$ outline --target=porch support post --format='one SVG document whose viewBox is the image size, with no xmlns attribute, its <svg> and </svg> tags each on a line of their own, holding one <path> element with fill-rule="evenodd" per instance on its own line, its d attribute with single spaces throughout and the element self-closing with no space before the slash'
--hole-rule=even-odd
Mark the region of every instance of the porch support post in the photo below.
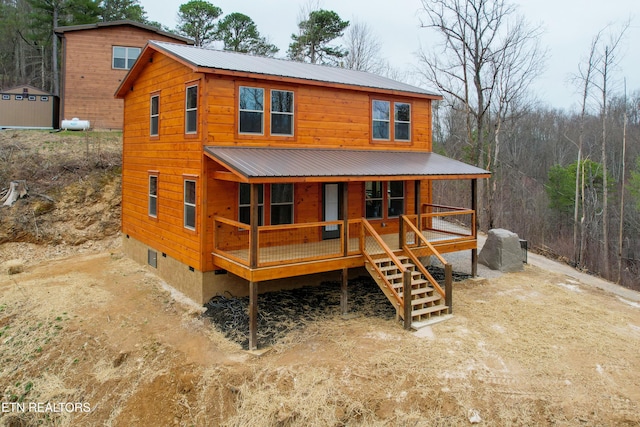
<svg viewBox="0 0 640 427">
<path fill-rule="evenodd" d="M 472 249 L 471 256 L 471 273 L 472 277 L 477 277 L 478 252 L 477 251 L 477 228 L 478 230 L 477 221 L 478 214 L 477 209 L 478 206 L 477 201 L 477 179 L 471 179 L 471 208 L 475 213 L 475 223 L 471 225 L 473 228 L 472 232 L 476 239 L 476 248 Z"/>
<path fill-rule="evenodd" d="M 249 258 L 250 268 L 255 269 L 258 264 L 258 234 L 259 212 L 258 208 L 259 200 L 259 189 L 258 184 L 251 183 L 250 186 L 250 239 Z"/>
<path fill-rule="evenodd" d="M 348 268 L 342 269 L 341 277 L 342 281 L 341 288 L 341 295 L 340 300 L 341 314 L 345 316 L 348 312 Z"/>
<path fill-rule="evenodd" d="M 453 290 L 452 281 L 453 283 L 452 276 L 452 266 L 449 262 L 445 266 L 445 303 L 448 307 L 448 314 L 452 314 L 453 310 L 453 296 L 452 294 Z"/>
<path fill-rule="evenodd" d="M 415 212 L 417 216 L 417 226 L 418 230 L 422 232 L 421 225 L 421 204 L 422 200 L 421 189 L 421 181 L 416 179 L 415 184 Z M 421 244 L 421 239 L 417 242 Z"/>
<path fill-rule="evenodd" d="M 349 243 L 348 208 L 348 182 L 344 182 L 342 185 L 342 202 L 343 234 L 344 238 L 343 245 L 343 256 L 346 257 L 348 256 L 349 247 Z"/>
<path fill-rule="evenodd" d="M 250 281 L 249 284 L 249 350 L 257 350 L 258 345 L 257 342 L 257 312 L 258 308 L 257 304 L 258 294 L 258 282 Z"/>
</svg>

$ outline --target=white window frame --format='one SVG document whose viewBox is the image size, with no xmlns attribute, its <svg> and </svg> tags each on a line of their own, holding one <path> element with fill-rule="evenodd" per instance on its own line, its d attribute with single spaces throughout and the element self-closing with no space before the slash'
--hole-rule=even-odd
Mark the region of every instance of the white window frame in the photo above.
<svg viewBox="0 0 640 427">
<path fill-rule="evenodd" d="M 290 90 L 275 89 L 271 89 L 270 94 L 270 116 L 270 129 L 271 135 L 284 136 L 294 136 L 295 119 L 294 115 L 295 109 L 295 93 Z M 283 92 L 291 94 L 292 98 L 291 112 L 274 111 L 273 98 L 274 92 Z M 279 133 L 273 132 L 273 120 L 274 116 L 291 116 L 291 129 L 289 133 Z"/>
<path fill-rule="evenodd" d="M 248 86 L 239 86 L 238 99 L 238 130 L 239 134 L 248 135 L 265 135 L 265 90 L 264 88 Z M 260 90 L 262 93 L 262 110 L 257 110 L 245 109 L 241 108 L 241 93 L 243 89 L 247 89 Z M 261 113 L 261 128 L 260 132 L 254 132 L 242 131 L 242 112 L 255 113 Z"/>
<path fill-rule="evenodd" d="M 158 214 L 157 215 L 158 209 L 158 174 L 149 174 L 149 178 L 148 182 L 149 192 L 148 213 L 151 218 L 157 218 Z M 152 180 L 155 180 L 155 193 L 152 192 Z"/>
<path fill-rule="evenodd" d="M 392 133 L 391 124 L 391 118 L 392 120 L 391 111 L 391 102 L 387 100 L 373 99 L 371 104 L 372 112 L 372 121 L 371 125 L 372 139 L 374 140 L 387 141 L 391 140 Z M 376 118 L 375 115 L 376 110 L 374 106 L 377 103 L 383 103 L 387 105 L 387 112 L 389 118 L 385 120 Z M 384 138 L 376 137 L 374 134 L 375 123 L 386 123 L 387 129 L 388 137 Z"/>
<path fill-rule="evenodd" d="M 199 95 L 198 84 L 186 86 L 185 93 L 185 134 L 197 134 L 198 130 L 198 100 Z M 196 99 L 195 106 L 189 106 L 189 91 L 195 89 L 196 93 Z M 190 115 L 195 115 L 195 129 L 189 129 L 189 119 Z"/>
<path fill-rule="evenodd" d="M 184 203 L 183 216 L 183 220 L 184 228 L 194 231 L 196 230 L 196 226 L 197 220 L 196 216 L 197 186 L 197 181 L 193 179 L 184 179 L 184 183 L 183 186 L 184 190 L 183 199 Z M 188 184 L 193 184 L 193 201 L 187 200 L 188 193 L 187 188 Z M 193 224 L 187 224 L 188 214 L 188 210 L 193 209 Z"/>
<path fill-rule="evenodd" d="M 406 102 L 394 102 L 394 116 L 393 139 L 396 141 L 408 142 L 411 141 L 411 113 L 412 107 L 410 103 Z M 407 121 L 399 120 L 397 117 L 398 113 L 397 106 L 400 105 L 407 105 L 409 109 L 409 120 Z M 406 124 L 408 127 L 408 138 L 404 139 L 397 136 L 397 124 Z"/>
<path fill-rule="evenodd" d="M 112 68 L 120 70 L 128 70 L 132 67 L 128 64 L 130 60 L 133 59 L 131 53 L 136 52 L 135 58 L 133 62 L 138 58 L 141 52 L 141 48 L 137 47 L 117 46 L 112 46 Z M 116 59 L 124 59 L 125 63 L 124 67 L 120 67 L 115 64 Z M 125 53 L 124 57 L 119 57 L 121 56 L 116 57 L 116 49 L 124 49 L 124 53 Z"/>
<path fill-rule="evenodd" d="M 157 94 L 150 96 L 150 136 L 159 136 L 159 122 L 160 96 Z M 156 100 L 156 111 L 154 114 L 154 104 L 154 100 Z M 154 121 L 155 123 L 155 134 L 154 131 Z"/>
</svg>

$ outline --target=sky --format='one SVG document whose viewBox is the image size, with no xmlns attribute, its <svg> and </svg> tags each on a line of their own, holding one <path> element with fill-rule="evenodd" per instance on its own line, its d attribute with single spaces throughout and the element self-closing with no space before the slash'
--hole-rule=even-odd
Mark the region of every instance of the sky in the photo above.
<svg viewBox="0 0 640 427">
<path fill-rule="evenodd" d="M 640 40 L 640 0 L 511 0 L 531 26 L 541 26 L 543 30 L 541 45 L 548 50 L 545 72 L 533 82 L 532 89 L 533 95 L 548 107 L 578 111 L 580 100 L 579 91 L 571 81 L 571 77 L 578 73 L 578 67 L 587 56 L 592 40 L 598 32 L 609 26 L 611 33 L 616 34 L 624 23 L 630 20 L 630 25 L 625 34 L 619 53 L 620 61 L 613 73 L 612 91 L 622 94 L 625 80 L 627 93 L 640 92 L 640 49 L 637 45 Z M 422 0 L 318 0 L 322 8 L 335 11 L 344 20 L 366 23 L 381 45 L 381 55 L 396 69 L 403 71 L 413 70 L 420 65 L 415 53 L 422 49 L 435 49 L 435 33 L 428 29 L 420 28 Z M 253 19 L 261 34 L 281 49 L 277 56 L 285 57 L 292 34 L 296 33 L 301 7 L 309 3 L 305 0 L 207 0 L 222 9 L 224 15 L 236 12 L 244 13 Z M 159 22 L 172 29 L 176 27 L 179 6 L 189 0 L 140 0 L 149 20 Z"/>
</svg>

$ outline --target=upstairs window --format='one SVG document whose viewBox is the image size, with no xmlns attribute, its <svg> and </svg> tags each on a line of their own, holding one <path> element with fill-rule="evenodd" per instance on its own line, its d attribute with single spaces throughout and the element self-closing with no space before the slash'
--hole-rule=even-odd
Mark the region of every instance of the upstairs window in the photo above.
<svg viewBox="0 0 640 427">
<path fill-rule="evenodd" d="M 159 95 L 153 95 L 150 100 L 150 136 L 158 136 L 159 132 Z"/>
<path fill-rule="evenodd" d="M 239 133 L 263 134 L 264 112 L 264 89 L 260 88 L 246 87 L 241 86 L 239 93 Z"/>
<path fill-rule="evenodd" d="M 411 141 L 411 103 L 383 101 L 385 100 L 372 100 L 372 140 L 407 142 Z"/>
<path fill-rule="evenodd" d="M 394 106 L 395 111 L 394 118 L 394 139 L 398 141 L 410 141 L 411 137 L 410 126 L 411 128 L 411 105 L 407 103 L 395 103 Z"/>
<path fill-rule="evenodd" d="M 271 90 L 271 135 L 284 135 L 289 136 L 293 135 L 294 111 L 294 93 L 290 91 L 278 90 Z"/>
<path fill-rule="evenodd" d="M 198 98 L 198 85 L 187 87 L 186 92 L 185 120 L 185 133 L 197 133 L 197 120 Z"/>
<path fill-rule="evenodd" d="M 373 100 L 373 121 L 372 125 L 373 135 L 373 139 L 388 140 L 390 139 L 390 103 L 386 101 Z"/>
<path fill-rule="evenodd" d="M 191 230 L 195 230 L 196 226 L 196 181 L 192 180 L 184 180 L 184 227 Z"/>
<path fill-rule="evenodd" d="M 112 67 L 115 69 L 129 70 L 133 65 L 138 57 L 142 49 L 135 47 L 129 47 L 113 46 Z"/>
</svg>

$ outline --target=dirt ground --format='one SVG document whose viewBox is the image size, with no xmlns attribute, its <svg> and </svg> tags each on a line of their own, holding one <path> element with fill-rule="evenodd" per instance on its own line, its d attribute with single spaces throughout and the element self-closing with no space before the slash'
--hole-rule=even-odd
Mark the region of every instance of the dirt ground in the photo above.
<svg viewBox="0 0 640 427">
<path fill-rule="evenodd" d="M 459 282 L 454 285 L 454 317 L 415 333 L 407 332 L 395 321 L 361 316 L 344 320 L 338 313 L 312 323 L 282 339 L 262 355 L 251 354 L 223 338 L 201 314 L 201 310 L 171 291 L 147 269 L 122 255 L 118 238 L 68 247 L 37 246 L 30 243 L 6 243 L 0 246 L 0 262 L 21 257 L 25 271 L 7 275 L 11 263 L 4 262 L 0 280 L 0 426 L 58 425 L 63 426 L 177 426 L 398 425 L 403 426 L 468 425 L 479 421 L 480 425 L 640 425 L 640 304 L 529 265 L 523 272 L 506 274 L 496 278 Z"/>
</svg>

